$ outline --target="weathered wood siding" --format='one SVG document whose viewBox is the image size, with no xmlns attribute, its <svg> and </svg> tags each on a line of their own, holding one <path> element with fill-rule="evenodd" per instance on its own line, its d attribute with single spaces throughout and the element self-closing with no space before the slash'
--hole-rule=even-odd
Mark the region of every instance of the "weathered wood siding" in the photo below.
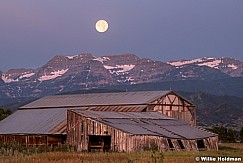
<svg viewBox="0 0 243 163">
<path fill-rule="evenodd" d="M 218 136 L 214 136 L 216 137 L 212 137 L 205 139 L 204 138 L 204 143 L 208 151 L 209 150 L 218 150 Z"/>
<path fill-rule="evenodd" d="M 129 140 L 129 134 L 123 132 L 106 125 L 100 123 L 90 119 L 84 117 L 71 111 L 68 111 L 67 118 L 68 122 L 67 127 L 67 143 L 76 147 L 78 151 L 88 151 L 89 135 L 107 135 L 111 136 L 111 150 L 114 151 L 127 151 L 131 148 L 131 144 Z"/>
<path fill-rule="evenodd" d="M 189 140 L 183 139 L 185 140 L 179 140 L 182 142 L 185 149 L 182 149 L 179 144 L 178 141 L 178 139 L 172 139 L 163 137 L 153 136 L 149 136 L 144 135 L 140 136 L 131 136 L 132 138 L 132 143 L 130 151 L 152 150 L 160 150 L 158 151 L 172 150 L 181 151 L 179 150 L 196 151 L 201 149 L 198 149 L 196 140 Z M 206 148 L 202 150 L 218 150 L 218 138 L 216 137 L 211 137 L 209 138 L 203 139 L 204 143 Z M 170 148 L 168 143 L 167 139 L 170 139 L 174 147 L 175 148 Z"/>
<path fill-rule="evenodd" d="M 3 143 L 17 143 L 29 146 L 44 146 L 53 145 L 64 144 L 66 140 L 66 135 L 0 135 L 0 142 Z"/>
<path fill-rule="evenodd" d="M 131 135 L 129 134 L 111 127 L 90 119 L 82 116 L 72 111 L 68 111 L 67 118 L 68 121 L 67 126 L 67 143 L 76 147 L 78 151 L 87 151 L 88 149 L 89 135 L 107 135 L 111 136 L 111 151 L 116 151 L 120 152 L 122 151 L 129 152 L 134 151 L 153 150 L 157 150 L 161 151 L 168 150 L 199 150 L 197 146 L 197 140 L 181 140 L 185 149 L 181 149 L 177 139 L 172 139 L 159 136 L 139 135 Z M 217 140 L 217 136 L 214 137 L 211 137 L 203 140 L 206 148 L 205 150 L 218 150 Z M 169 148 L 168 139 L 170 139 L 173 145 L 173 148 Z"/>
<path fill-rule="evenodd" d="M 169 94 L 159 99 L 158 99 L 153 103 L 154 107 L 147 107 L 151 110 L 158 111 L 170 117 L 185 121 L 194 126 L 196 126 L 196 115 L 195 106 L 194 106 L 179 96 L 175 94 Z"/>
</svg>

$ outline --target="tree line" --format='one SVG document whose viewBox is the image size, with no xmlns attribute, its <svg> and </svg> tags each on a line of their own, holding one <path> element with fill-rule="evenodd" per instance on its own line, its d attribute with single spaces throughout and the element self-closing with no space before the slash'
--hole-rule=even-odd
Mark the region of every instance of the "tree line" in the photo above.
<svg viewBox="0 0 243 163">
<path fill-rule="evenodd" d="M 218 134 L 219 142 L 226 143 L 232 143 L 239 142 L 243 143 L 243 127 L 241 127 L 240 131 L 235 130 L 231 128 L 227 128 L 223 126 L 214 126 L 216 127 L 208 128 L 207 128 L 208 130 L 213 132 L 217 134 Z"/>
</svg>

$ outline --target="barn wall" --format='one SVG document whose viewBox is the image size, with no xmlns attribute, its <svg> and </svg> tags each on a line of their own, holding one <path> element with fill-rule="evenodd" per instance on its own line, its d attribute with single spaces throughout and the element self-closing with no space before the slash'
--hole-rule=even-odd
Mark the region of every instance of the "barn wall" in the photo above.
<svg viewBox="0 0 243 163">
<path fill-rule="evenodd" d="M 66 135 L 0 135 L 0 142 L 3 143 L 18 143 L 23 145 L 32 146 L 44 146 L 53 145 L 64 144 L 66 140 Z"/>
<path fill-rule="evenodd" d="M 111 150 L 114 151 L 129 151 L 130 148 L 131 150 L 131 141 L 129 138 L 129 134 L 123 132 L 119 130 L 115 129 L 111 127 L 95 121 L 84 117 L 71 111 L 68 111 L 67 118 L 68 122 L 67 127 L 67 143 L 71 145 L 76 147 L 78 151 L 88 151 L 89 135 L 103 135 L 111 136 Z"/>
<path fill-rule="evenodd" d="M 132 145 L 130 151 L 135 151 L 152 150 L 158 150 L 160 151 L 169 150 L 168 145 L 166 138 L 156 136 L 140 135 L 135 135 L 130 137 L 132 137 Z"/>
<path fill-rule="evenodd" d="M 196 115 L 195 106 L 194 106 L 179 96 L 175 94 L 169 94 L 157 100 L 152 104 L 155 104 L 155 106 L 153 109 L 154 111 L 158 111 L 170 117 L 185 121 L 194 126 L 196 126 Z"/>
<path fill-rule="evenodd" d="M 188 151 L 207 150 L 218 150 L 218 141 L 217 136 L 204 139 L 203 140 L 204 143 L 206 148 L 204 149 L 198 149 L 197 144 L 197 140 L 176 139 L 172 139 L 163 137 L 156 136 L 140 135 L 135 135 L 133 136 L 129 136 L 132 138 L 131 141 L 132 144 L 130 145 L 131 147 L 132 148 L 127 151 L 134 151 L 153 150 L 164 151 L 169 150 L 173 150 L 177 151 L 184 150 Z M 170 139 L 173 145 L 173 149 L 172 147 L 171 149 L 168 143 L 168 139 Z M 179 144 L 178 140 L 180 140 L 182 143 L 184 147 L 184 149 L 183 150 Z"/>
<path fill-rule="evenodd" d="M 204 143 L 208 151 L 209 150 L 218 150 L 218 136 L 214 136 L 216 137 L 212 137 L 205 139 L 204 138 Z"/>
</svg>

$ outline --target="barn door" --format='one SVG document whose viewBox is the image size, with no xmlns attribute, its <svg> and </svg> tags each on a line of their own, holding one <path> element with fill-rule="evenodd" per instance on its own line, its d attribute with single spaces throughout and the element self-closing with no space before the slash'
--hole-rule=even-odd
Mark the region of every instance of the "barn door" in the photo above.
<svg viewBox="0 0 243 163">
<path fill-rule="evenodd" d="M 89 139 L 88 150 L 91 151 L 97 151 L 95 150 L 102 151 L 100 150 L 105 151 L 109 151 L 111 147 L 111 136 L 107 135 L 89 135 Z"/>
</svg>

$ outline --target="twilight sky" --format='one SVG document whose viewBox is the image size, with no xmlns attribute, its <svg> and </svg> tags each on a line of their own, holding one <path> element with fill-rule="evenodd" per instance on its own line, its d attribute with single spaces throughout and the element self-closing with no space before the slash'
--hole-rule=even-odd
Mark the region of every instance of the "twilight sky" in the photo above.
<svg viewBox="0 0 243 163">
<path fill-rule="evenodd" d="M 229 56 L 243 61 L 243 0 L 154 0 L 150 1 L 146 0 L 42 0 L 38 1 L 28 0 L 0 0 L 0 70 L 5 71 L 12 68 L 36 68 L 42 66 L 50 59 L 56 55 L 75 55 L 83 52 L 87 52 L 97 56 L 111 54 L 133 53 L 141 57 L 145 57 L 161 61 L 167 61 L 181 59 L 192 59 L 200 57 L 210 57 Z M 104 33 L 98 33 L 95 29 L 95 22 L 100 19 L 104 19 L 108 21 L 109 25 L 108 31 Z"/>
</svg>

